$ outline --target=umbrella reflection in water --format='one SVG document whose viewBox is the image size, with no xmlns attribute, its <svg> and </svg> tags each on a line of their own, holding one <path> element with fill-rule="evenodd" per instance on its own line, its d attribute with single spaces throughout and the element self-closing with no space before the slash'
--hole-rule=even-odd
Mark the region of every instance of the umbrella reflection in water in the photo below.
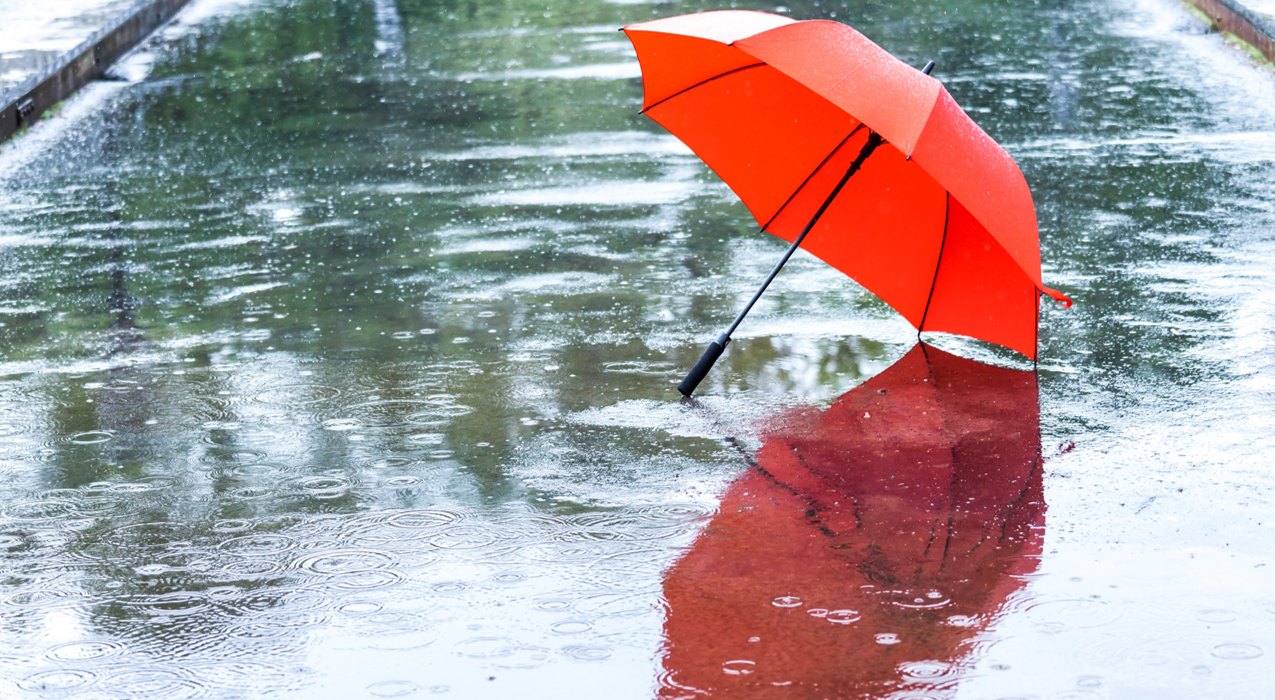
<svg viewBox="0 0 1275 700">
<path fill-rule="evenodd" d="M 900 690 L 946 696 L 971 660 L 971 639 L 989 625 L 1039 562 L 1044 521 L 1037 383 L 1035 373 L 981 364 L 920 344 L 883 373 L 844 395 L 825 410 L 806 409 L 786 416 L 767 432 L 752 467 L 731 485 L 716 516 L 688 551 L 664 576 L 667 607 L 662 697 L 831 697 L 884 696 Z"/>
</svg>

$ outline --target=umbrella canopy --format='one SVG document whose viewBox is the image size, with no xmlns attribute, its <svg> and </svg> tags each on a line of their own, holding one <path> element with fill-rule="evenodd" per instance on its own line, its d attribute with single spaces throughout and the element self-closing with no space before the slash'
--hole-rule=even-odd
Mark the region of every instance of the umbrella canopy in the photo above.
<svg viewBox="0 0 1275 700">
<path fill-rule="evenodd" d="M 642 67 L 645 113 L 684 142 L 734 190 L 764 230 L 791 242 L 816 218 L 802 247 L 847 274 L 902 314 L 919 331 L 943 331 L 990 341 L 1035 359 L 1040 292 L 1069 305 L 1068 298 L 1042 284 L 1036 215 L 1028 185 L 1013 159 L 968 117 L 938 81 L 896 59 L 849 26 L 831 21 L 796 21 L 786 17 L 751 11 L 719 11 L 673 17 L 624 27 Z M 837 187 L 858 158 L 862 167 L 841 190 Z M 872 151 L 878 137 L 885 144 Z"/>
<path fill-rule="evenodd" d="M 784 416 L 764 439 L 753 466 L 731 485 L 717 513 L 686 554 L 665 573 L 663 588 L 667 604 L 663 697 L 682 697 L 696 690 L 724 697 L 883 697 L 896 690 L 939 691 L 969 662 L 967 641 L 987 627 L 1037 565 L 1042 546 L 1044 512 L 1035 373 L 990 366 L 919 345 L 897 363 L 823 410 L 807 410 Z"/>
</svg>

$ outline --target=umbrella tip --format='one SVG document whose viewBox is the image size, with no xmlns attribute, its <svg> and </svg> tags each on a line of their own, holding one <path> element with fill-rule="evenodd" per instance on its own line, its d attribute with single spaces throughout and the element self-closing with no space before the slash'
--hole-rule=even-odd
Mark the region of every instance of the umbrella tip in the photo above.
<svg viewBox="0 0 1275 700">
<path fill-rule="evenodd" d="M 926 64 L 921 71 L 924 75 L 929 75 L 935 66 L 935 61 L 931 60 L 926 63 Z"/>
</svg>

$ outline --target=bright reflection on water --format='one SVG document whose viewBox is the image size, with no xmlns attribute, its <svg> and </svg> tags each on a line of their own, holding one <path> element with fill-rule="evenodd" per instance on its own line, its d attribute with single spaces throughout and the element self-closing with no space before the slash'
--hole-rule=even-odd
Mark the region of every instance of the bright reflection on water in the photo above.
<svg viewBox="0 0 1275 700">
<path fill-rule="evenodd" d="M 1275 206 L 1274 83 L 1170 2 L 1000 2 L 786 3 L 793 16 L 846 19 L 916 66 L 931 58 L 956 98 L 1021 161 L 1039 206 L 1047 280 L 1075 297 L 1072 311 L 1045 310 L 1039 377 L 1002 417 L 993 403 L 926 408 L 886 385 L 916 368 L 907 324 L 825 266 L 799 255 L 744 326 L 693 409 L 675 403 L 672 385 L 768 270 L 782 245 L 756 235 L 743 207 L 678 143 L 636 114 L 642 88 L 620 25 L 694 8 L 626 2 L 481 3 L 431 0 L 200 0 L 187 21 L 121 70 L 136 80 L 102 86 L 0 152 L 0 697 L 12 697 L 598 697 L 678 697 L 702 689 L 773 696 L 1267 697 L 1275 658 L 1270 459 L 1275 443 Z M 940 338 L 963 357 L 1005 363 L 999 352 Z M 821 416 L 858 401 L 854 423 L 823 427 Z M 875 415 L 894 417 L 889 431 L 868 427 Z M 812 424 L 835 441 L 801 437 Z"/>
</svg>

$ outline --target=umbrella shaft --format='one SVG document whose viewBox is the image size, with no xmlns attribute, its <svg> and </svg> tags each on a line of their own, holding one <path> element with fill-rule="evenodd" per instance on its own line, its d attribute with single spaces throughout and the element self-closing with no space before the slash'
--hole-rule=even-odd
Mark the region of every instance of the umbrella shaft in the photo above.
<svg viewBox="0 0 1275 700">
<path fill-rule="evenodd" d="M 870 131 L 867 140 L 857 156 L 843 176 L 770 272 L 753 296 L 718 341 L 724 346 L 779 272 L 792 256 L 853 175 L 859 170 L 863 163 L 884 140 L 874 131 Z"/>
</svg>

